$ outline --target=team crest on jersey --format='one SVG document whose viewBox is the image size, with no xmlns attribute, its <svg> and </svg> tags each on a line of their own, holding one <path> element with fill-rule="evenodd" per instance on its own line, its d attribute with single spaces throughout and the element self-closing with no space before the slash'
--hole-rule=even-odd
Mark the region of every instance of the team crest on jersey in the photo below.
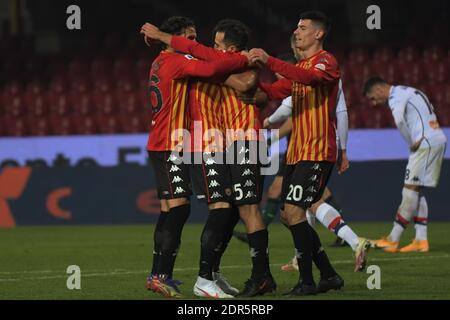
<svg viewBox="0 0 450 320">
<path fill-rule="evenodd" d="M 187 53 L 184 57 L 189 60 L 193 60 L 194 58 L 194 57 L 188 54 Z"/>
<path fill-rule="evenodd" d="M 320 70 L 325 71 L 326 69 L 326 68 L 325 64 L 321 63 L 319 63 L 315 65 L 315 68 Z"/>
<path fill-rule="evenodd" d="M 158 62 L 154 62 L 152 65 L 152 69 L 155 71 L 158 71 L 160 68 L 160 66 Z"/>
</svg>

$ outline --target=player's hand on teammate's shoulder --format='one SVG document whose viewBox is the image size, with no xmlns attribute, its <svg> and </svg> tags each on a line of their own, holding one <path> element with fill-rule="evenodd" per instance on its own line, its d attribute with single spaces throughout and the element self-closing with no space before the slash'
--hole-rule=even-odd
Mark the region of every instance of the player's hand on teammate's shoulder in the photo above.
<svg viewBox="0 0 450 320">
<path fill-rule="evenodd" d="M 255 48 L 250 50 L 248 58 L 249 58 L 250 63 L 257 63 L 257 62 L 265 64 L 267 63 L 269 56 L 263 49 L 257 48 Z"/>
</svg>

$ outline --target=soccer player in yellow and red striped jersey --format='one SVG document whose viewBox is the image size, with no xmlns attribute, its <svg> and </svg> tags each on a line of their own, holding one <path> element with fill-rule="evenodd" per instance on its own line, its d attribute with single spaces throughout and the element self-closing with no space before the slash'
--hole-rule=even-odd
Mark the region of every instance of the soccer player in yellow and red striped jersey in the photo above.
<svg viewBox="0 0 450 320">
<path fill-rule="evenodd" d="M 154 264 L 152 273 L 147 282 L 147 288 L 168 297 L 179 296 L 179 292 L 175 284 L 171 282 L 171 275 L 179 245 L 182 230 L 190 212 L 189 198 L 191 194 L 189 172 L 187 165 L 182 162 L 183 142 L 183 136 L 189 125 L 187 106 L 188 96 L 188 77 L 202 77 L 206 78 L 222 75 L 244 68 L 248 63 L 246 58 L 238 55 L 220 60 L 206 62 L 195 59 L 191 56 L 178 53 L 171 46 L 165 46 L 158 57 L 153 61 L 150 73 L 150 98 L 153 114 L 148 145 L 149 156 L 155 171 L 158 195 L 161 200 L 162 213 L 169 212 L 160 215 L 155 232 L 155 245 Z M 162 24 L 161 29 L 170 34 L 182 35 L 186 38 L 195 39 L 196 35 L 194 24 L 190 19 L 183 17 L 172 17 Z M 146 24 L 142 27 L 141 31 L 148 39 L 151 28 Z"/>
<path fill-rule="evenodd" d="M 341 288 L 344 282 L 334 269 L 321 245 L 320 240 L 314 229 L 309 226 L 306 216 L 306 210 L 322 196 L 337 157 L 335 110 L 339 87 L 340 72 L 336 59 L 329 53 L 323 49 L 323 42 L 329 30 L 328 18 L 321 12 L 311 11 L 302 14 L 295 32 L 296 39 L 295 46 L 303 52 L 305 59 L 294 66 L 272 57 L 261 49 L 252 49 L 249 56 L 250 61 L 263 63 L 270 69 L 286 78 L 271 84 L 261 84 L 261 88 L 272 98 L 282 99 L 292 94 L 293 110 L 292 114 L 293 128 L 287 154 L 287 165 L 283 181 L 284 212 L 283 217 L 288 224 L 293 237 L 300 274 L 299 283 L 288 293 L 294 295 L 311 295 Z M 312 260 L 320 268 L 321 278 L 317 288 L 312 273 Z"/>
<path fill-rule="evenodd" d="M 239 213 L 246 226 L 249 237 L 249 242 L 253 265 L 252 274 L 242 294 L 244 296 L 253 296 L 275 291 L 276 285 L 270 272 L 267 250 L 268 244 L 268 237 L 267 230 L 262 220 L 258 205 L 261 199 L 262 187 L 262 182 L 259 159 L 257 159 L 258 151 L 257 143 L 259 139 L 261 124 L 259 120 L 259 111 L 255 104 L 245 104 L 239 101 L 235 90 L 226 84 L 221 86 L 221 127 L 228 132 L 226 140 L 228 149 L 227 154 L 237 155 L 229 166 L 233 188 L 234 204 L 239 207 Z M 239 52 L 246 48 L 248 40 L 247 27 L 237 20 L 223 20 L 215 27 L 215 46 L 218 51 L 195 42 L 187 40 L 181 37 L 172 37 L 166 34 L 155 35 L 157 39 L 169 44 L 179 51 L 191 54 L 196 57 L 206 60 L 221 58 L 233 52 Z M 230 231 L 225 239 L 225 244 L 230 240 L 235 223 L 230 223 Z M 253 74 L 247 78 L 252 79 Z"/>
</svg>

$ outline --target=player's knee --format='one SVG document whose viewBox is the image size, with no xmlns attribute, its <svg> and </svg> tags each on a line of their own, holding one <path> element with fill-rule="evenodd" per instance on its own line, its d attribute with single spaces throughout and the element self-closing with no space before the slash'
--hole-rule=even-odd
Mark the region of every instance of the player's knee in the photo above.
<svg viewBox="0 0 450 320">
<path fill-rule="evenodd" d="M 306 215 L 306 210 L 303 208 L 288 204 L 286 204 L 285 207 L 285 218 L 288 225 L 294 225 L 303 222 L 307 220 Z"/>
<path fill-rule="evenodd" d="M 323 204 L 324 202 L 323 200 L 319 200 L 319 201 L 313 204 L 309 209 L 310 212 L 314 215 L 316 214 L 317 210 L 319 207 L 319 206 Z"/>
</svg>

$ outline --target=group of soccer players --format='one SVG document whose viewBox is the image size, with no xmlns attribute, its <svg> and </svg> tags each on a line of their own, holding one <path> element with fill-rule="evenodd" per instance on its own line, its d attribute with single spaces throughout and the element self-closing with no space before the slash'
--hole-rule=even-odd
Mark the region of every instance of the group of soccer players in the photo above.
<svg viewBox="0 0 450 320">
<path fill-rule="evenodd" d="M 348 123 L 338 63 L 333 55 L 323 49 L 323 42 L 329 30 L 329 21 L 323 13 L 314 11 L 302 14 L 292 39 L 293 49 L 297 59 L 294 64 L 269 56 L 263 49 L 253 49 L 248 52 L 249 28 L 239 21 L 230 19 L 219 21 L 214 30 L 214 48 L 207 47 L 195 41 L 197 36 L 194 21 L 185 17 L 170 17 L 159 28 L 149 23 L 143 25 L 141 31 L 148 44 L 162 43 L 163 49 L 151 65 L 149 90 L 153 115 L 147 150 L 155 173 L 161 210 L 154 234 L 153 266 L 145 287 L 166 297 L 182 297 L 178 281 L 173 278 L 173 269 L 181 239 L 183 227 L 190 213 L 190 198 L 193 188 L 198 199 L 207 203 L 209 212 L 201 235 L 199 272 L 193 291 L 196 296 L 212 298 L 252 297 L 276 291 L 276 284 L 269 268 L 268 237 L 267 226 L 271 219 L 263 219 L 259 206 L 262 197 L 263 179 L 261 172 L 266 146 L 261 129 L 288 118 L 285 133 L 291 132 L 283 175 L 279 178 L 271 199 L 281 198 L 281 219 L 291 232 L 296 253 L 291 267 L 299 270 L 299 282 L 287 293 L 291 295 L 311 295 L 341 288 L 345 282 L 334 269 L 323 248 L 317 233 L 306 217 L 311 214 L 350 245 L 355 253 L 355 271 L 361 271 L 365 267 L 369 241 L 356 235 L 345 223 L 337 210 L 329 200 L 331 195 L 326 185 L 336 162 L 340 173 L 348 169 L 346 150 Z M 244 221 L 252 264 L 252 273 L 241 292 L 230 284 L 220 271 L 220 262 L 239 220 Z M 279 111 L 262 124 L 259 119 L 259 100 L 285 99 Z M 422 135 L 421 140 L 415 140 L 417 133 L 410 144 L 420 151 L 425 140 L 432 149 L 426 160 L 441 165 L 445 144 L 432 144 Z M 396 222 L 412 218 L 403 214 L 408 206 L 409 212 L 415 211 L 426 198 L 419 198 L 419 189 L 405 184 L 405 189 L 418 194 L 406 204 L 405 195 Z M 387 99 L 377 87 L 389 86 L 381 79 L 368 81 L 364 93 L 373 101 L 379 104 Z M 274 84 L 259 83 L 258 73 L 261 68 L 268 68 L 280 77 Z M 429 167 L 428 165 L 409 169 L 412 181 L 420 180 L 425 187 L 428 180 L 436 182 L 435 174 L 425 182 L 419 179 Z M 392 235 L 388 238 L 377 241 L 377 246 L 395 247 L 395 239 Z M 312 271 L 313 262 L 320 271 L 320 281 L 316 287 Z M 438 124 L 430 106 L 428 118 L 436 122 L 433 129 L 438 130 Z M 408 101 L 405 94 L 402 102 Z"/>
</svg>

